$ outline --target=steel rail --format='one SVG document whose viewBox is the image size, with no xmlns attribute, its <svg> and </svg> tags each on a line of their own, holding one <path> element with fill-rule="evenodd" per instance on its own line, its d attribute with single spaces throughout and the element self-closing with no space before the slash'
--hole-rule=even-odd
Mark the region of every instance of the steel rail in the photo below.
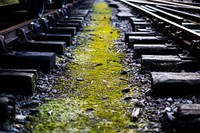
<svg viewBox="0 0 200 133">
<path fill-rule="evenodd" d="M 155 6 L 156 5 L 167 7 L 169 7 L 177 9 L 183 9 L 181 10 L 185 9 L 193 11 L 193 10 L 197 12 L 197 11 L 200 12 L 200 8 L 195 6 L 196 7 L 192 6 L 186 6 L 176 5 L 172 3 L 170 4 L 163 3 L 158 1 L 156 2 L 141 0 L 126 0 L 132 3 L 142 4 L 151 5 Z"/>
<path fill-rule="evenodd" d="M 178 7 L 179 5 L 183 5 L 183 9 L 185 7 L 197 10 L 199 11 L 195 13 L 199 13 L 200 12 L 200 8 L 197 6 L 191 6 L 179 3 L 176 3 L 168 1 L 158 0 L 160 1 L 156 0 L 148 0 L 151 1 L 155 1 L 157 2 L 170 4 L 174 3 L 174 4 L 178 6 L 176 7 L 173 9 L 170 8 L 165 6 L 157 5 L 156 6 L 156 7 L 166 10 L 170 12 L 172 12 L 177 15 L 180 15 L 182 17 L 187 17 L 184 19 L 188 19 L 192 21 L 197 21 L 197 23 L 199 22 L 200 18 L 200 16 L 190 13 L 192 12 L 187 12 L 184 10 L 185 11 L 180 11 L 180 7 Z"/>
<path fill-rule="evenodd" d="M 198 6 L 189 5 L 185 4 L 172 2 L 168 1 L 160 0 L 149 0 L 152 1 L 162 3 L 174 5 L 184 7 L 192 8 L 196 9 L 200 9 Z"/>
<path fill-rule="evenodd" d="M 184 20 L 185 18 L 175 15 L 165 11 L 159 9 L 152 6 L 146 5 L 146 7 L 156 11 L 165 15 L 166 15 L 171 18 L 179 20 Z"/>
<path fill-rule="evenodd" d="M 168 5 L 160 3 L 152 2 L 147 1 L 143 0 L 126 0 L 129 2 L 133 3 L 142 4 L 155 5 L 155 4 L 158 5 L 170 7 L 176 7 L 173 5 Z"/>
<path fill-rule="evenodd" d="M 169 18 L 174 18 L 175 21 L 177 18 L 177 20 L 181 20 L 182 19 L 187 20 L 193 23 L 195 22 L 197 25 L 200 21 L 200 16 L 189 13 L 186 12 L 173 9 L 161 6 L 157 6 L 153 7 L 154 6 L 145 5 L 145 6 L 158 12 L 158 14 L 161 13 L 165 14 L 163 15 L 168 15 L 169 20 L 173 21 L 171 20 L 174 20 L 172 19 Z M 182 22 L 178 24 L 180 24 L 183 22 L 181 21 Z M 175 14 L 177 15 L 174 15 Z"/>
<path fill-rule="evenodd" d="M 167 1 L 176 3 L 187 4 L 195 6 L 199 6 L 200 4 L 200 3 L 196 3 L 188 1 L 184 1 L 172 0 L 165 0 Z"/>
<path fill-rule="evenodd" d="M 200 34 L 187 28 L 175 23 L 171 21 L 156 14 L 144 9 L 137 5 L 132 3 L 125 0 L 118 0 L 121 2 L 130 6 L 139 10 L 160 20 L 163 21 L 168 24 L 173 26 L 175 28 L 182 31 L 183 32 L 193 37 L 198 40 L 200 40 Z"/>
<path fill-rule="evenodd" d="M 26 30 L 29 30 L 28 26 L 30 23 L 31 22 L 36 21 L 36 19 L 31 19 L 33 20 L 29 20 L 19 24 L 13 26 L 6 29 L 0 31 L 0 35 L 3 35 L 6 43 L 9 43 L 17 39 L 18 37 L 17 32 L 16 31 L 20 28 L 22 28 Z"/>
<path fill-rule="evenodd" d="M 196 23 L 199 23 L 200 21 L 200 16 L 189 13 L 182 11 L 181 11 L 174 9 L 169 8 L 161 6 L 156 6 L 157 8 L 170 12 L 180 16 L 184 18 L 192 21 L 196 21 Z"/>
<path fill-rule="evenodd" d="M 176 9 L 180 10 L 178 9 L 186 11 L 187 10 L 188 12 L 193 11 L 191 12 L 199 13 L 200 11 L 200 9 L 198 5 L 193 5 L 181 3 L 169 1 L 163 0 L 148 0 L 148 1 L 160 3 L 167 5 L 170 5 L 168 4 L 173 5 L 174 5 Z M 185 8 L 186 10 L 184 10 Z"/>
<path fill-rule="evenodd" d="M 17 24 L 5 29 L 1 30 L 0 31 L 0 35 L 3 35 L 4 37 L 5 42 L 8 43 L 9 43 L 17 39 L 18 39 L 17 31 L 19 28 L 23 28 L 26 32 L 27 33 L 31 32 L 30 28 L 29 30 L 29 24 L 32 22 L 38 21 L 39 18 L 34 18 L 29 20 L 28 20 L 21 23 Z M 61 9 L 54 9 L 52 10 L 51 10 L 41 16 L 42 17 L 47 17 L 47 16 L 57 12 Z M 71 3 L 67 3 L 63 8 L 73 7 L 73 4 Z M 19 6 L 19 4 L 14 5 L 17 6 Z M 76 8 L 75 6 L 74 8 Z"/>
<path fill-rule="evenodd" d="M 31 19 L 21 23 L 15 25 L 5 29 L 1 30 L 0 31 L 0 35 L 3 35 L 6 43 L 9 43 L 17 39 L 18 37 L 17 33 L 15 32 L 20 28 L 21 28 L 25 29 L 27 33 L 30 32 L 29 25 L 30 23 L 38 20 L 38 18 L 33 18 L 35 19 Z M 45 17 L 58 11 L 60 9 L 56 9 L 51 11 L 50 11 L 42 15 L 42 17 Z"/>
</svg>

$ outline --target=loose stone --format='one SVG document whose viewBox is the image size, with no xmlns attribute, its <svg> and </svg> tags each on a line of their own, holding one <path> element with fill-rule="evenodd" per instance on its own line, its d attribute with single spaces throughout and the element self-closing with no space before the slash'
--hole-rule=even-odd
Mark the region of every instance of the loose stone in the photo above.
<svg viewBox="0 0 200 133">
<path fill-rule="evenodd" d="M 125 88 L 121 91 L 124 93 L 126 93 L 130 92 L 130 88 Z"/>
<path fill-rule="evenodd" d="M 77 78 L 77 81 L 83 81 L 83 78 Z"/>
<path fill-rule="evenodd" d="M 140 113 L 140 108 L 134 108 L 131 115 L 132 119 L 130 120 L 135 121 L 137 120 Z"/>
</svg>

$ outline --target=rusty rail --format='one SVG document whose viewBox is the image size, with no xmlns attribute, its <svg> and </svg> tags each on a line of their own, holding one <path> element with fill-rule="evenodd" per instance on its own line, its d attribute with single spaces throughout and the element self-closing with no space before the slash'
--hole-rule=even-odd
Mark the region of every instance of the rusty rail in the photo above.
<svg viewBox="0 0 200 133">
<path fill-rule="evenodd" d="M 27 26 L 32 22 L 36 21 L 40 18 L 34 18 L 29 20 L 28 20 L 24 22 L 18 24 L 2 30 L 0 30 L 0 35 L 3 35 L 4 37 L 5 42 L 8 43 L 9 43 L 19 38 L 18 37 L 18 36 L 16 31 L 20 28 L 21 28 L 25 29 L 26 33 L 29 33 L 30 31 L 29 27 Z M 52 10 L 42 15 L 44 16 L 41 17 L 47 17 L 47 16 L 56 12 L 58 12 L 59 9 L 56 9 Z M 19 9 L 20 4 L 12 4 L 14 5 L 10 5 L 2 6 L 2 7 L 7 9 L 9 7 L 18 7 Z M 72 4 L 70 3 L 68 4 L 66 4 L 64 8 L 70 6 L 71 8 Z"/>
</svg>

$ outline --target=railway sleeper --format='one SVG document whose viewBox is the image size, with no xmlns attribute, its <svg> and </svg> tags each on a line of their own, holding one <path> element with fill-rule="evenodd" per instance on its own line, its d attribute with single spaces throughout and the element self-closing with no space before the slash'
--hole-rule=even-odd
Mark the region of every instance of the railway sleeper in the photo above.
<svg viewBox="0 0 200 133">
<path fill-rule="evenodd" d="M 56 63 L 56 54 L 52 52 L 27 52 L 23 51 L 21 52 L 13 51 L 9 51 L 9 49 L 5 41 L 3 36 L 0 36 L 0 57 L 0 66 L 3 68 L 21 69 L 35 69 L 46 73 L 48 72 L 55 67 Z"/>
<path fill-rule="evenodd" d="M 170 46 L 170 47 L 164 44 L 134 44 L 134 58 L 141 58 L 141 55 L 174 55 L 181 54 L 183 52 L 183 48 L 176 46 Z"/>
<path fill-rule="evenodd" d="M 147 21 L 143 18 L 134 17 L 130 17 L 129 20 L 130 23 L 137 22 L 142 22 Z"/>
<path fill-rule="evenodd" d="M 128 46 L 129 48 L 133 48 L 134 46 L 134 44 L 161 44 L 168 43 L 169 41 L 168 37 L 158 36 L 129 36 L 129 37 L 128 41 L 129 39 Z"/>
<path fill-rule="evenodd" d="M 131 23 L 133 31 L 137 31 L 137 29 L 150 27 L 153 25 L 149 22 L 143 21 L 141 22 L 133 22 Z"/>
<path fill-rule="evenodd" d="M 134 44 L 165 44 L 169 47 L 175 47 L 173 46 L 180 47 L 183 42 L 181 38 L 182 32 L 177 30 L 175 34 L 173 34 L 169 31 L 170 27 L 171 26 L 164 26 L 164 28 L 161 22 L 157 27 L 156 30 L 151 31 L 139 32 L 132 32 L 125 34 L 125 42 L 128 43 L 128 47 L 130 48 L 134 48 Z M 163 32 L 160 30 L 161 28 L 164 29 Z"/>
<path fill-rule="evenodd" d="M 199 59 L 183 59 L 178 55 L 142 55 L 141 60 L 142 67 L 142 71 L 145 73 L 147 73 L 151 71 L 172 71 L 176 72 L 185 71 L 195 71 L 199 70 L 200 64 L 200 63 Z"/>
<path fill-rule="evenodd" d="M 78 9 L 76 10 L 75 10 L 69 14 L 70 18 L 71 16 L 78 17 L 84 17 L 84 19 L 86 19 L 90 11 L 90 9 Z"/>
<path fill-rule="evenodd" d="M 195 72 L 154 72 L 154 71 L 150 73 L 151 79 L 151 84 L 152 94 L 156 96 L 165 97 L 169 97 L 167 96 L 174 97 L 178 97 L 192 95 L 196 95 L 200 94 L 200 74 Z"/>
<path fill-rule="evenodd" d="M 1 80 L 0 81 L 0 93 L 6 94 L 6 93 L 10 94 L 14 94 L 17 95 L 21 94 L 25 96 L 29 96 L 33 94 L 35 90 L 37 81 L 38 79 L 38 74 L 37 70 L 33 69 L 0 69 L 0 79 L 3 79 Z M 0 96 L 1 98 L 1 94 Z"/>
<path fill-rule="evenodd" d="M 69 34 L 73 37 L 74 37 L 76 33 L 76 28 L 74 27 L 48 27 L 50 28 L 45 28 L 43 29 L 44 33 L 49 34 L 66 34 L 64 35 Z"/>
<path fill-rule="evenodd" d="M 176 122 L 177 120 L 177 127 L 176 129 L 177 133 L 190 132 L 194 133 L 198 133 L 200 129 L 200 104 L 183 104 L 178 107 Z"/>
<path fill-rule="evenodd" d="M 131 14 L 131 12 L 130 8 L 124 7 L 119 7 L 118 10 L 118 12 L 130 12 Z"/>
<path fill-rule="evenodd" d="M 27 40 L 19 40 L 13 45 L 12 46 L 13 50 L 18 51 L 25 51 L 42 52 L 53 52 L 58 55 L 64 55 L 66 50 L 65 51 L 66 47 L 66 43 L 64 42 L 47 41 L 43 41 Z"/>
<path fill-rule="evenodd" d="M 37 80 L 38 74 L 38 73 L 36 69 L 0 69 L 0 72 L 16 72 L 21 73 L 19 72 L 27 73 L 31 73 L 35 75 L 35 76 Z"/>
<path fill-rule="evenodd" d="M 87 5 L 85 2 L 85 7 L 83 3 L 83 6 L 79 6 L 76 10 L 74 10 L 71 12 L 67 12 L 66 9 L 61 12 L 58 11 L 59 15 L 58 13 L 60 19 L 56 18 L 60 21 L 64 21 L 64 23 L 69 23 L 69 24 L 73 22 L 74 23 L 80 27 L 80 28 L 84 27 L 82 25 L 82 21 L 86 19 L 87 18 L 89 13 L 90 13 L 92 5 L 92 3 L 95 1 L 91 0 L 93 1 L 87 1 Z M 77 29 L 78 31 L 80 30 L 78 29 Z M 89 6 L 90 4 L 91 6 Z M 61 17 L 63 18 L 60 18 Z"/>
<path fill-rule="evenodd" d="M 74 24 L 75 26 L 78 25 L 77 27 L 79 27 L 79 28 L 83 28 L 82 22 L 83 23 L 83 20 L 80 20 L 80 19 L 75 19 L 75 18 L 65 18 L 64 20 L 58 20 L 58 23 L 64 23 L 64 24 L 67 24 L 70 25 L 70 24 Z M 75 25 L 75 24 L 77 24 Z M 72 25 L 73 26 L 73 25 Z M 78 30 L 78 29 L 77 29 Z"/>
<path fill-rule="evenodd" d="M 84 21 L 86 19 L 84 17 L 78 16 L 66 16 L 62 19 L 74 19 Z"/>
<path fill-rule="evenodd" d="M 69 11 L 68 13 L 67 8 L 62 8 L 64 9 L 59 9 L 58 12 L 57 16 L 58 16 L 60 21 L 67 19 L 72 19 L 84 21 L 86 19 L 84 17 L 78 16 L 69 16 Z M 54 17 L 56 17 L 55 13 L 54 15 L 53 13 Z M 57 19 L 58 19 L 58 18 L 57 17 Z"/>
<path fill-rule="evenodd" d="M 64 21 L 63 19 L 62 21 L 55 19 L 52 15 L 48 15 L 47 18 L 47 19 L 52 27 L 75 27 L 77 32 L 80 31 L 81 27 L 82 29 L 82 24 L 80 20 L 71 20 L 73 19 L 69 20 L 71 19 L 67 19 Z"/>
<path fill-rule="evenodd" d="M 158 22 L 157 26 L 155 27 L 157 28 L 150 28 L 152 27 L 147 28 L 146 27 L 144 31 L 136 31 L 138 30 L 131 32 L 125 33 L 125 42 L 128 43 L 128 47 L 131 48 L 135 47 L 134 46 L 134 43 L 143 44 L 141 43 L 147 44 L 145 43 L 154 44 L 159 44 L 166 43 L 170 42 L 170 41 L 172 37 L 171 33 L 169 33 L 169 30 L 170 26 L 167 26 L 162 23 L 163 22 Z M 178 38 L 179 34 L 177 33 L 176 33 L 173 39 L 173 40 L 177 38 Z"/>
<path fill-rule="evenodd" d="M 58 24 L 59 23 L 63 24 L 61 23 L 68 25 L 70 25 L 71 23 L 72 27 L 74 23 L 75 26 L 75 28 L 76 26 L 78 31 L 81 30 L 77 28 L 83 28 L 83 24 L 82 26 L 83 21 L 78 19 L 72 18 L 67 18 L 63 20 L 58 20 Z M 57 24 L 57 23 L 56 22 L 56 24 Z"/>
<path fill-rule="evenodd" d="M 147 27 L 139 27 L 135 28 L 135 30 L 133 31 L 138 32 L 151 32 L 156 31 L 156 29 L 149 26 Z"/>
<path fill-rule="evenodd" d="M 152 24 L 149 20 L 146 20 L 148 19 L 141 17 L 139 17 L 136 15 L 129 17 L 126 18 L 130 21 L 129 22 L 131 25 L 133 29 L 133 31 L 137 31 L 137 29 L 141 28 L 145 28 L 153 25 Z"/>
<path fill-rule="evenodd" d="M 149 27 L 145 27 L 147 28 L 137 28 L 137 30 L 135 31 L 140 32 L 152 32 L 152 29 Z"/>
<path fill-rule="evenodd" d="M 12 71 L 7 71 L 5 70 L 0 72 L 0 93 L 4 93 L 16 95 L 30 96 L 35 92 L 36 84 L 37 83 L 36 81 L 37 79 L 35 74 L 34 73 L 26 72 Z"/>
<path fill-rule="evenodd" d="M 133 46 L 134 52 L 134 57 L 137 58 L 141 58 L 141 55 L 173 55 L 182 54 L 184 50 L 185 52 L 186 46 L 185 42 L 181 39 L 180 40 L 181 36 L 181 33 L 183 32 L 176 32 L 172 40 L 170 40 L 172 41 L 167 43 L 161 44 L 148 44 L 150 43 L 144 44 L 134 44 L 134 48 Z"/>
<path fill-rule="evenodd" d="M 167 25 L 163 22 L 158 20 L 159 19 L 151 18 L 151 19 L 140 16 L 139 18 L 137 17 L 131 17 L 130 16 L 129 21 L 133 29 L 133 31 L 138 32 L 154 32 L 152 31 L 156 32 L 163 33 L 169 32 L 168 31 L 170 27 L 171 26 Z"/>
<path fill-rule="evenodd" d="M 140 29 L 149 29 L 153 30 L 152 26 L 153 26 L 151 22 L 146 20 L 142 18 L 132 17 L 129 18 L 129 22 L 131 25 L 133 33 L 134 32 L 140 31 L 138 30 Z"/>
<path fill-rule="evenodd" d="M 147 21 L 141 22 L 137 22 L 137 21 L 132 23 L 133 32 L 155 32 L 159 34 L 157 35 L 162 34 L 169 34 L 169 32 L 170 26 L 166 25 L 162 22 L 159 22 L 155 20 L 152 22 Z"/>
<path fill-rule="evenodd" d="M 116 14 L 116 17 L 120 20 L 129 20 L 131 16 L 132 17 L 135 17 L 135 15 L 129 12 L 127 12 L 123 11 L 125 12 L 120 12 Z"/>
<path fill-rule="evenodd" d="M 181 24 L 183 25 L 182 26 L 186 27 L 190 29 L 200 29 L 200 25 L 193 23 L 189 23 L 185 22 Z"/>
<path fill-rule="evenodd" d="M 182 62 L 180 58 L 176 55 L 141 55 L 141 66 L 142 72 L 147 73 L 153 71 L 181 71 L 180 68 L 180 66 Z"/>
<path fill-rule="evenodd" d="M 29 40 L 26 34 L 24 29 L 21 28 L 17 30 L 17 33 L 19 37 L 18 38 L 16 42 L 15 40 L 12 44 L 12 49 L 16 51 L 26 51 L 43 52 L 53 52 L 59 55 L 64 55 L 65 53 L 66 44 L 65 42 L 57 41 L 58 42 L 54 41 L 37 41 L 30 39 Z"/>
<path fill-rule="evenodd" d="M 55 53 L 49 52 L 15 52 L 13 51 L 8 53 L 2 54 L 0 56 L 0 65 L 2 68 L 6 68 L 23 69 L 36 69 L 45 73 L 49 72 L 49 71 L 55 67 L 55 63 L 56 57 Z"/>
<path fill-rule="evenodd" d="M 198 33 L 200 33 L 200 29 L 191 29 L 194 31 Z"/>
<path fill-rule="evenodd" d="M 1 94 L 0 97 L 0 125 L 2 129 L 5 129 L 5 131 L 9 129 L 4 128 L 7 126 L 4 126 L 5 123 L 10 124 L 14 122 L 16 113 L 16 106 L 15 97 L 12 95 Z M 10 125 L 9 128 L 11 128 Z"/>
<path fill-rule="evenodd" d="M 51 34 L 45 33 L 41 30 L 43 29 L 40 29 L 36 23 L 32 22 L 31 22 L 29 26 L 31 31 L 28 35 L 28 37 L 29 35 L 31 39 L 38 41 L 47 41 L 45 40 L 54 41 L 62 41 L 66 42 L 66 46 L 70 46 L 72 42 L 72 35 L 70 34 Z"/>
<path fill-rule="evenodd" d="M 107 2 L 108 2 L 110 7 L 117 8 L 119 8 L 121 5 L 121 3 L 116 1 L 107 0 Z"/>
<path fill-rule="evenodd" d="M 75 28 L 77 32 L 80 31 L 82 26 L 78 23 L 72 22 L 57 22 L 52 24 L 51 25 L 51 26 L 56 27 L 75 27 Z"/>
<path fill-rule="evenodd" d="M 184 51 L 180 54 L 174 55 L 142 55 L 141 59 L 142 69 L 143 72 L 156 71 L 164 71 L 162 70 L 169 71 L 183 71 L 181 70 L 188 71 L 198 71 L 200 66 L 199 55 L 199 49 L 198 51 L 199 43 L 200 43 L 199 40 L 193 40 L 187 50 L 182 50 Z M 173 42 L 175 43 L 178 41 L 176 40 Z M 175 45 L 173 46 L 178 46 L 179 45 Z M 174 45 L 170 45 L 172 46 Z"/>
<path fill-rule="evenodd" d="M 48 41 L 46 40 L 50 41 L 61 42 L 65 42 L 66 46 L 66 47 L 71 45 L 72 39 L 71 35 L 59 34 L 52 34 L 38 33 L 33 33 L 32 35 L 31 33 L 31 38 L 36 41 Z"/>
<path fill-rule="evenodd" d="M 49 25 L 51 24 L 49 24 L 47 19 L 45 18 L 40 18 L 39 21 L 41 25 L 41 28 L 44 33 L 51 34 L 71 34 L 73 37 L 76 33 L 76 27 L 53 27 Z"/>
<path fill-rule="evenodd" d="M 60 16 L 59 12 L 54 13 L 53 15 L 49 15 L 48 18 L 49 21 L 61 23 L 78 23 L 79 27 L 82 28 L 83 26 L 82 27 L 83 20 L 82 20 L 79 18 L 68 18 Z"/>
<path fill-rule="evenodd" d="M 125 37 L 124 39 L 127 44 L 129 41 L 129 36 L 155 36 L 159 34 L 158 32 L 152 31 L 150 32 L 126 32 L 124 33 Z"/>
</svg>

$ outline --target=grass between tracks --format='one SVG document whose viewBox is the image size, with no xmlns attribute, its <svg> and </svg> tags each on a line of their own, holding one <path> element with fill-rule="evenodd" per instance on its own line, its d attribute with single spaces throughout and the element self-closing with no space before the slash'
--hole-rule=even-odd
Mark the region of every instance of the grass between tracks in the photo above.
<svg viewBox="0 0 200 133">
<path fill-rule="evenodd" d="M 69 80 L 65 80 L 66 78 L 59 78 L 58 85 L 54 87 L 61 93 L 68 93 L 66 94 L 60 94 L 60 97 L 54 99 L 46 103 L 40 107 L 40 112 L 39 116 L 34 118 L 34 122 L 29 125 L 35 133 L 44 132 L 44 133 L 51 132 L 59 133 L 60 132 L 75 132 L 79 133 L 82 132 L 101 133 L 103 132 L 108 133 L 113 133 L 122 132 L 120 133 L 134 132 L 130 127 L 137 126 L 130 122 L 130 112 L 126 111 L 130 108 L 128 104 L 124 102 L 121 90 L 129 85 L 127 75 L 121 75 L 120 72 L 123 68 L 123 64 L 121 62 L 125 56 L 114 49 L 114 42 L 119 36 L 119 31 L 110 25 L 111 11 L 106 3 L 102 2 L 99 2 L 94 5 L 90 23 L 84 30 L 78 38 L 79 45 L 77 47 L 74 51 L 74 58 L 68 67 L 65 75 Z"/>
<path fill-rule="evenodd" d="M 18 3 L 18 0 L 0 0 L 0 7 L 2 5 L 9 4 Z"/>
</svg>

